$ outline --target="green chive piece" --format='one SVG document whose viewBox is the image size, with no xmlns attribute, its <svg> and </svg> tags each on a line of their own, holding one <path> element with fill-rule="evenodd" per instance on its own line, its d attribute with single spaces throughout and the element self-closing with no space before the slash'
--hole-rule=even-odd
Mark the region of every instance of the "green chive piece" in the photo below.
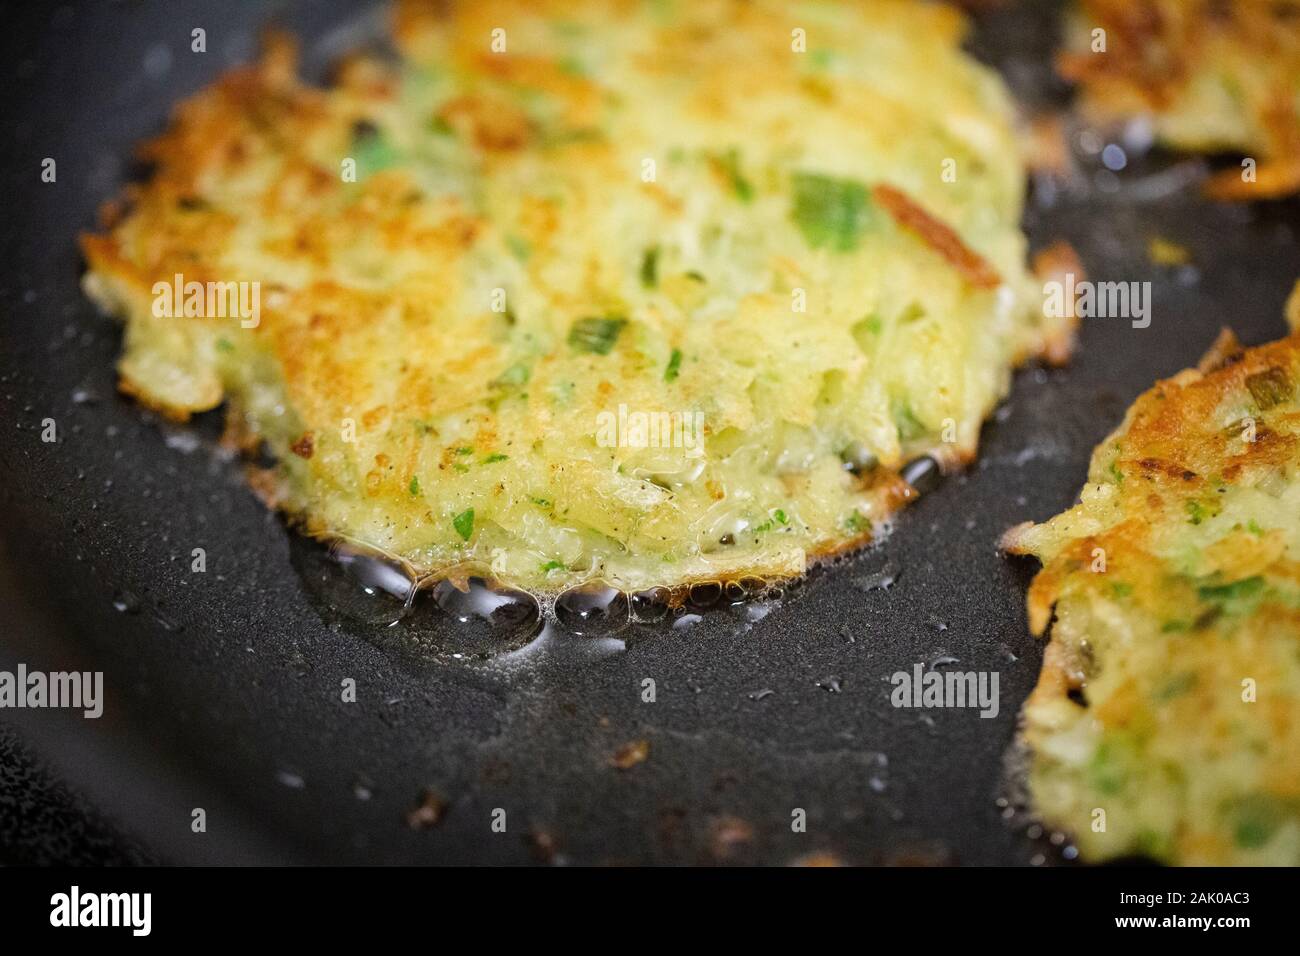
<svg viewBox="0 0 1300 956">
<path fill-rule="evenodd" d="M 1289 400 L 1294 392 L 1294 388 L 1285 370 L 1274 366 L 1265 371 L 1246 376 L 1245 383 L 1260 410 L 1267 410 Z"/>
<path fill-rule="evenodd" d="M 453 519 L 453 525 L 458 534 L 464 541 L 468 542 L 473 532 L 475 513 L 473 508 L 471 508 L 457 515 Z"/>
<path fill-rule="evenodd" d="M 1225 601 L 1252 597 L 1264 589 L 1266 582 L 1262 576 L 1257 575 L 1227 584 L 1198 587 L 1198 595 L 1202 600 L 1213 601 Z"/>
<path fill-rule="evenodd" d="M 664 382 L 673 382 L 678 378 L 682 361 L 682 353 L 679 349 L 673 348 L 669 361 L 665 370 L 664 377 Z"/>
<path fill-rule="evenodd" d="M 738 198 L 745 203 L 751 202 L 755 194 L 752 183 L 742 174 L 740 167 L 740 155 L 738 149 L 732 148 L 720 157 L 718 161 L 721 168 L 727 177 L 733 190 Z"/>
<path fill-rule="evenodd" d="M 530 256 L 532 251 L 530 243 L 521 237 L 514 235 L 506 236 L 506 243 L 512 254 L 521 262 L 527 261 Z"/>
<path fill-rule="evenodd" d="M 519 361 L 509 367 L 493 380 L 490 384 L 494 387 L 505 388 L 526 385 L 531 376 L 531 367 L 525 362 Z"/>
<path fill-rule="evenodd" d="M 400 163 L 401 157 L 398 151 L 386 137 L 381 129 L 371 122 L 363 120 L 354 125 L 352 152 L 360 174 L 367 175 L 392 167 Z"/>
<path fill-rule="evenodd" d="M 866 185 L 858 181 L 808 173 L 796 173 L 793 177 L 794 202 L 792 216 L 807 242 L 814 248 L 826 247 L 835 251 L 846 252 L 857 248 L 863 231 L 875 220 L 875 213 Z"/>
<path fill-rule="evenodd" d="M 658 260 L 660 251 L 658 246 L 653 246 L 644 251 L 640 269 L 640 280 L 643 288 L 655 288 L 658 283 Z"/>
<path fill-rule="evenodd" d="M 577 350 L 591 354 L 605 355 L 610 354 L 628 320 L 620 317 L 590 317 L 578 320 L 571 326 L 568 336 L 568 343 Z"/>
</svg>

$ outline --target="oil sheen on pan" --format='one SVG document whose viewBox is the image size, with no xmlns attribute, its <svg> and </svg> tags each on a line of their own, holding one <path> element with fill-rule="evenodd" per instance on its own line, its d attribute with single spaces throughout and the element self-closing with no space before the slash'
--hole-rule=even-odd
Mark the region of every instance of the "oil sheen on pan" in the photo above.
<svg viewBox="0 0 1300 956">
<path fill-rule="evenodd" d="M 272 37 L 261 58 L 180 104 L 166 133 L 142 147 L 154 173 L 107 211 L 104 232 L 84 237 L 87 293 L 126 322 L 121 388 L 176 419 L 226 404 L 230 440 L 269 452 L 273 466 L 250 470 L 256 491 L 312 536 L 343 540 L 398 559 L 420 577 L 479 574 L 541 594 L 596 580 L 626 591 L 707 581 L 787 578 L 877 536 L 912 492 L 904 465 L 926 456 L 948 469 L 973 457 L 981 423 L 1007 390 L 1012 366 L 1036 355 L 1060 362 L 1068 354 L 1073 320 L 1044 316 L 1018 224 L 1025 187 L 1009 99 L 998 77 L 960 51 L 965 21 L 954 9 L 924 4 L 651 3 L 399 3 L 392 15 L 397 61 L 359 55 L 344 60 L 328 90 L 298 80 L 292 41 Z"/>
</svg>

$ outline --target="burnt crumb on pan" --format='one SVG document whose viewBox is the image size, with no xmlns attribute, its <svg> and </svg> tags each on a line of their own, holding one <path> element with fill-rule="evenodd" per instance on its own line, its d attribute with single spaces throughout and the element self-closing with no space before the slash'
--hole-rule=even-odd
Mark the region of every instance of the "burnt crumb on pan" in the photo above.
<svg viewBox="0 0 1300 956">
<path fill-rule="evenodd" d="M 621 771 L 626 771 L 646 761 L 650 753 L 650 741 L 641 739 L 622 745 L 614 754 L 611 759 L 612 766 Z"/>
<path fill-rule="evenodd" d="M 406 813 L 405 818 L 406 825 L 411 829 L 416 830 L 429 829 L 439 824 L 445 816 L 449 805 L 446 799 L 434 789 L 427 789 L 422 792 L 416 805 Z"/>
</svg>

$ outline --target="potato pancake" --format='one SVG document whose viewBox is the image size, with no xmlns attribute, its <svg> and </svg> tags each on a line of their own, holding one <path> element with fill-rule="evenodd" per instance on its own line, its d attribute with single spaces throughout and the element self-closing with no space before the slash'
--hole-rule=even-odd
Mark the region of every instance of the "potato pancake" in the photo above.
<svg viewBox="0 0 1300 956">
<path fill-rule="evenodd" d="M 1060 59 L 1061 73 L 1083 84 L 1085 112 L 1104 120 L 1141 115 L 1151 117 L 1159 140 L 1184 151 L 1238 151 L 1258 163 L 1249 176 L 1240 169 L 1229 169 L 1210 180 L 1209 193 L 1223 199 L 1263 199 L 1300 191 L 1300 0 L 1081 0 L 1072 21 L 1069 49 Z M 1105 50 L 1096 49 L 1096 30 L 1105 30 Z"/>
<path fill-rule="evenodd" d="M 544 594 L 597 578 L 622 589 L 801 574 L 815 560 L 867 541 L 912 493 L 899 470 L 927 453 L 948 468 L 973 456 L 981 422 L 1007 390 L 1011 365 L 1036 355 L 1062 360 L 1071 339 L 1071 319 L 1044 317 L 1018 225 L 1024 189 L 1008 97 L 997 77 L 961 52 L 962 15 L 947 7 L 898 1 L 859 5 L 732 2 L 401 3 L 393 18 L 398 62 L 351 56 L 326 90 L 299 81 L 291 43 L 275 39 L 257 65 L 236 70 L 179 106 L 169 130 L 143 149 L 156 171 L 85 245 L 88 294 L 126 321 L 121 388 L 177 418 L 228 403 L 231 433 L 278 461 L 254 486 L 312 535 L 341 538 L 398 557 L 420 575 L 484 574 Z"/>
<path fill-rule="evenodd" d="M 1139 397 L 1120 427 L 1095 451 L 1080 504 L 1045 523 L 1012 528 L 1004 543 L 1012 552 L 1035 555 L 1044 563 L 1029 592 L 1029 617 L 1033 633 L 1042 635 L 1056 611 L 1042 674 L 1023 712 L 1023 736 L 1031 755 L 1029 782 L 1035 810 L 1051 825 L 1074 833 L 1085 860 L 1141 854 L 1179 865 L 1300 865 L 1300 392 L 1300 336 L 1243 351 L 1227 332 L 1198 370 L 1183 371 Z"/>
</svg>

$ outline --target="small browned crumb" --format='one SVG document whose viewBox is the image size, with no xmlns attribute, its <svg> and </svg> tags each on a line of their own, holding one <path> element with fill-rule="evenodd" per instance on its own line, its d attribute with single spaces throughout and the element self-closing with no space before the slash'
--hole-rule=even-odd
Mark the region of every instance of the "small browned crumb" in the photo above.
<svg viewBox="0 0 1300 956">
<path fill-rule="evenodd" d="M 817 851 L 798 858 L 792 862 L 791 866 L 811 868 L 837 868 L 845 865 L 843 861 L 834 854 L 828 851 Z"/>
<path fill-rule="evenodd" d="M 244 469 L 246 480 L 255 496 L 268 508 L 277 508 L 282 499 L 284 492 L 282 481 L 273 468 L 263 468 L 250 464 Z"/>
<path fill-rule="evenodd" d="M 227 407 L 222 434 L 219 440 L 220 445 L 226 449 L 251 456 L 261 443 L 261 439 L 244 414 L 232 405 Z"/>
<path fill-rule="evenodd" d="M 649 740 L 642 739 L 625 744 L 616 751 L 611 760 L 612 765 L 617 769 L 626 771 L 648 759 L 650 748 Z"/>
<path fill-rule="evenodd" d="M 304 433 L 301 437 L 291 444 L 290 448 L 293 453 L 304 459 L 310 459 L 314 452 L 314 434 L 309 431 Z"/>
<path fill-rule="evenodd" d="M 1067 274 L 1073 275 L 1076 283 L 1087 279 L 1086 270 L 1076 250 L 1067 240 L 1057 240 L 1048 246 L 1034 253 L 1032 260 L 1032 270 L 1036 278 L 1044 281 L 1053 280 L 1063 280 Z"/>
<path fill-rule="evenodd" d="M 1032 262 L 1033 274 L 1042 282 L 1067 282 L 1067 276 L 1072 276 L 1075 284 L 1087 280 L 1086 270 L 1077 252 L 1067 240 L 1058 240 L 1034 254 Z M 1063 326 L 1047 339 L 1044 346 L 1044 357 L 1048 364 L 1059 367 L 1067 363 L 1073 350 L 1075 332 L 1080 322 L 1072 301 L 1066 304 L 1069 311 L 1067 324 Z"/>
<path fill-rule="evenodd" d="M 533 856 L 538 862 L 548 864 L 554 862 L 558 849 L 557 839 L 548 831 L 540 828 L 532 828 L 526 833 L 525 840 Z"/>
<path fill-rule="evenodd" d="M 427 789 L 422 792 L 420 802 L 406 814 L 406 823 L 408 827 L 414 830 L 428 829 L 440 823 L 446 812 L 448 805 L 446 800 L 436 791 L 432 789 Z"/>
<path fill-rule="evenodd" d="M 753 827 L 747 822 L 735 816 L 725 816 L 714 821 L 712 828 L 712 851 L 715 858 L 722 859 L 730 857 L 738 846 L 752 842 L 754 837 Z"/>
<path fill-rule="evenodd" d="M 1072 163 L 1063 117 L 1057 113 L 1044 113 L 1031 119 L 1023 135 L 1025 162 L 1031 171 L 1065 179 L 1070 175 Z"/>
<path fill-rule="evenodd" d="M 883 860 L 884 865 L 896 867 L 927 867 L 952 866 L 956 861 L 950 848 L 940 843 L 919 843 L 914 845 L 897 848 L 887 854 Z"/>
</svg>

